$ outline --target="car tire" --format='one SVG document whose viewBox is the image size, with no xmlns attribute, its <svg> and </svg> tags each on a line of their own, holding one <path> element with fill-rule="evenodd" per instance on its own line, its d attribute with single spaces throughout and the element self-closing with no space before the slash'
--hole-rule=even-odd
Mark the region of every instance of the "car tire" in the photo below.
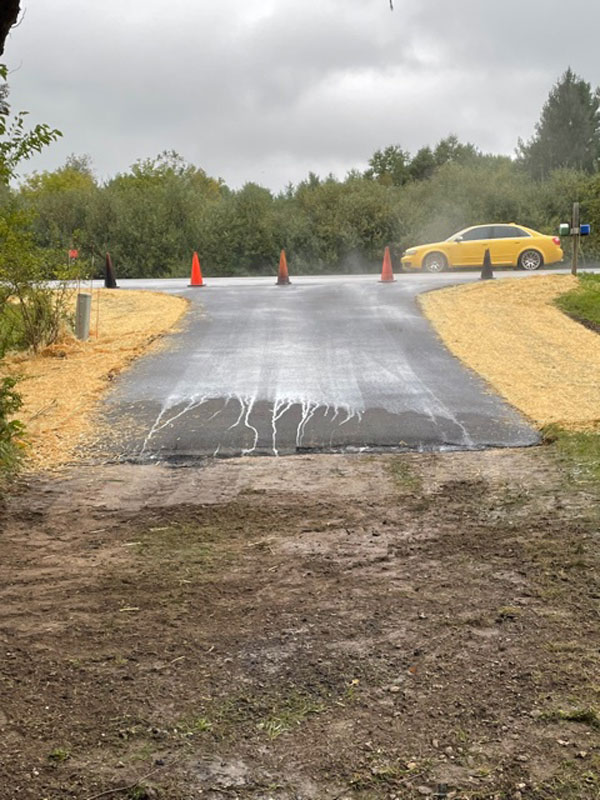
<svg viewBox="0 0 600 800">
<path fill-rule="evenodd" d="M 441 252 L 434 252 L 432 253 L 428 253 L 423 260 L 422 265 L 423 270 L 432 273 L 439 273 L 447 269 L 448 263 L 446 257 Z"/>
<path fill-rule="evenodd" d="M 518 264 L 519 268 L 531 271 L 537 270 L 542 267 L 544 262 L 542 254 L 538 251 L 534 249 L 530 249 L 523 251 L 519 257 Z"/>
</svg>

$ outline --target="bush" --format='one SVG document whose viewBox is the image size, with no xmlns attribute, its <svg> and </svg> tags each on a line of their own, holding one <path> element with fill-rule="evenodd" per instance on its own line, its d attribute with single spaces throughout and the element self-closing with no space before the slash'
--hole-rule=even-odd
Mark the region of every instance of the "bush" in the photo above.
<svg viewBox="0 0 600 800">
<path fill-rule="evenodd" d="M 11 348 L 36 350 L 56 341 L 68 316 L 67 306 L 70 295 L 69 281 L 77 277 L 76 266 L 64 267 L 59 265 L 60 256 L 52 251 L 36 247 L 29 228 L 30 216 L 24 212 L 11 208 L 0 215 L 0 280 L 2 284 L 0 314 L 0 358 L 4 350 Z M 58 279 L 52 284 L 50 278 Z"/>
<path fill-rule="evenodd" d="M 0 380 L 0 483 L 3 475 L 8 476 L 14 473 L 20 464 L 24 449 L 24 426 L 20 421 L 10 418 L 18 411 L 22 404 L 21 396 L 14 390 L 18 379 L 6 377 Z"/>
</svg>

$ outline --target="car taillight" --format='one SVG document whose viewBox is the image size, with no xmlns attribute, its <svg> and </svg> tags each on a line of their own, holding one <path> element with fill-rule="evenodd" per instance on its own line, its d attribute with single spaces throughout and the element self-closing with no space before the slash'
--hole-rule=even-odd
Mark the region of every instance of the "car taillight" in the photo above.
<svg viewBox="0 0 600 800">
<path fill-rule="evenodd" d="M 555 237 L 552 238 L 553 243 L 556 245 L 560 247 L 561 243 L 561 242 L 560 238 L 555 236 Z"/>
</svg>

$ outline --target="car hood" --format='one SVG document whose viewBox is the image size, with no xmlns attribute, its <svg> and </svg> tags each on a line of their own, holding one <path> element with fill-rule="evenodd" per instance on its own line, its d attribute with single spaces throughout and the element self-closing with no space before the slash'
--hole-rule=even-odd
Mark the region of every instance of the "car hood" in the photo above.
<svg viewBox="0 0 600 800">
<path fill-rule="evenodd" d="M 443 241 L 435 242 L 409 246 L 404 252 L 406 252 L 409 250 L 418 250 L 424 248 L 441 247 L 452 243 L 448 239 Z"/>
</svg>

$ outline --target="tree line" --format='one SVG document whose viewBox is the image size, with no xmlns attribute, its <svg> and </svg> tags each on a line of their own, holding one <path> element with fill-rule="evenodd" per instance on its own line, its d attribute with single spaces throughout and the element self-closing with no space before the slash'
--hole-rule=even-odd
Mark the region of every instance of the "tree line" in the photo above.
<svg viewBox="0 0 600 800">
<path fill-rule="evenodd" d="M 135 163 L 130 169 L 101 183 L 95 178 L 90 158 L 71 156 L 60 169 L 32 174 L 17 188 L 4 187 L 0 204 L 17 206 L 28 219 L 29 230 L 36 247 L 56 253 L 78 248 L 85 263 L 94 263 L 98 275 L 105 252 L 110 251 L 121 277 L 168 277 L 188 274 L 192 251 L 199 251 L 205 272 L 210 275 L 268 274 L 275 271 L 280 249 L 284 247 L 295 273 L 351 272 L 379 268 L 384 247 L 389 244 L 397 258 L 407 246 L 445 238 L 462 227 L 493 221 L 517 222 L 547 233 L 556 233 L 559 223 L 568 220 L 573 200 L 580 200 L 584 217 L 597 231 L 600 226 L 600 93 L 568 69 L 552 89 L 531 140 L 518 142 L 515 158 L 482 153 L 471 143 L 461 143 L 453 134 L 412 154 L 395 144 L 374 152 L 365 171 L 353 170 L 343 179 L 309 174 L 306 179 L 277 193 L 251 182 L 236 191 L 172 151 Z M 600 237 L 594 234 L 585 246 L 590 258 L 600 252 Z"/>
</svg>

